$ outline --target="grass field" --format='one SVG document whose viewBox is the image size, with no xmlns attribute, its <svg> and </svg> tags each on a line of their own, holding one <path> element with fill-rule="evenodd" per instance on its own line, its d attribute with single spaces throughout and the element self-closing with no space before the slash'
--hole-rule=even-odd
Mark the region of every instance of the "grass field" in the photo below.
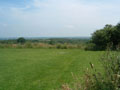
<svg viewBox="0 0 120 90">
<path fill-rule="evenodd" d="M 68 49 L 64 50 L 60 49 L 0 49 L 0 90 L 53 90 L 61 87 L 61 85 L 65 83 L 69 83 L 73 81 L 73 79 L 71 73 L 72 72 L 76 75 L 80 75 L 81 77 L 84 73 L 83 72 L 88 66 L 89 68 L 89 62 L 92 62 L 98 70 L 101 70 L 100 62 L 98 60 L 99 58 L 102 54 L 102 52 L 96 51 L 98 52 L 92 51 L 83 51 L 75 49 Z"/>
</svg>

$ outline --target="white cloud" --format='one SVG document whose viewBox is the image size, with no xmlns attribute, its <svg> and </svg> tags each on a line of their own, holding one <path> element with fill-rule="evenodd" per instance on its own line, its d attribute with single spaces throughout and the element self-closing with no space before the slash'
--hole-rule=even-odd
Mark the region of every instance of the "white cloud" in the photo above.
<svg viewBox="0 0 120 90">
<path fill-rule="evenodd" d="M 5 23 L 0 23 L 0 26 L 3 27 L 7 27 L 9 25 Z"/>
<path fill-rule="evenodd" d="M 34 1 L 30 3 L 25 5 L 24 7 L 11 7 L 11 9 L 9 9 L 8 18 L 11 18 L 14 25 L 12 26 L 11 27 L 11 28 L 13 31 L 18 30 L 15 32 L 25 32 L 20 34 L 26 35 L 28 35 L 24 33 L 28 33 L 28 30 L 31 37 L 32 35 L 37 36 L 44 36 L 48 35 L 49 36 L 56 35 L 60 36 L 64 35 L 69 36 L 79 36 L 87 36 L 91 34 L 94 30 L 101 28 L 106 24 L 114 24 L 118 22 L 119 21 L 120 11 L 117 9 L 120 9 L 120 6 L 118 5 L 111 4 L 107 3 L 103 4 L 95 3 L 94 4 L 88 3 L 84 3 L 79 0 L 37 0 L 32 0 Z M 69 31 L 70 33 L 66 32 Z"/>
<path fill-rule="evenodd" d="M 33 5 L 35 7 L 39 8 L 44 7 L 48 7 L 49 6 L 48 2 L 42 2 L 39 0 L 34 0 Z"/>
<path fill-rule="evenodd" d="M 7 24 L 3 24 L 3 27 L 7 27 L 8 25 Z"/>
<path fill-rule="evenodd" d="M 66 25 L 65 28 L 72 29 L 76 28 L 75 27 L 74 25 Z"/>
</svg>

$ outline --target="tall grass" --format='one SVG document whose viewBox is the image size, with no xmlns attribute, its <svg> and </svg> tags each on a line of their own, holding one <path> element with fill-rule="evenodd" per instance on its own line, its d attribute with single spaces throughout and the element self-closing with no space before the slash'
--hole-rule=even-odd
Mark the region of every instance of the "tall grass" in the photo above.
<svg viewBox="0 0 120 90">
<path fill-rule="evenodd" d="M 103 55 L 105 56 L 101 57 L 100 62 L 101 62 L 104 69 L 104 72 L 101 72 L 95 69 L 94 65 L 90 62 L 90 64 L 92 71 L 88 69 L 86 71 L 83 79 L 81 80 L 75 79 L 74 86 L 71 86 L 67 84 L 65 84 L 62 86 L 62 90 L 120 90 L 120 52 L 118 51 L 108 51 Z"/>
<path fill-rule="evenodd" d="M 81 44 L 66 44 L 68 43 L 61 44 L 57 43 L 59 44 L 53 44 L 53 45 L 45 43 L 33 43 L 27 42 L 24 44 L 2 44 L 1 42 L 0 47 L 1 48 L 50 48 L 63 49 L 84 49 L 85 45 Z"/>
</svg>

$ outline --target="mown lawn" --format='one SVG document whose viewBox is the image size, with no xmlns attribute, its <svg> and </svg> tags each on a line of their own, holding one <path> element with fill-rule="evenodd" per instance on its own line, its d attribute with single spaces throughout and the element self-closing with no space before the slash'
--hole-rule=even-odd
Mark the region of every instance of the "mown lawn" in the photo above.
<svg viewBox="0 0 120 90">
<path fill-rule="evenodd" d="M 85 71 L 88 66 L 89 68 L 89 62 L 92 62 L 98 70 L 101 70 L 101 66 L 99 61 L 98 60 L 99 58 L 102 54 L 102 52 L 96 51 L 85 51 L 74 49 L 68 49 L 64 50 L 60 49 L 0 49 L 0 90 L 53 90 L 61 87 L 61 85 L 65 83 L 69 83 L 73 81 L 73 76 L 72 78 L 71 72 L 75 74 L 75 75 L 79 75 L 81 77 L 84 73 L 84 69 Z"/>
</svg>

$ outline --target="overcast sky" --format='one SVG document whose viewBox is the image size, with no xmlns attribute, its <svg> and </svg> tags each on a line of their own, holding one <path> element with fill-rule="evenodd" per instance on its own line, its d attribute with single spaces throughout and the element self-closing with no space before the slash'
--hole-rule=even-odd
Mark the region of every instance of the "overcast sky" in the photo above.
<svg viewBox="0 0 120 90">
<path fill-rule="evenodd" d="M 0 37 L 60 37 L 81 36 L 90 36 L 96 29 L 100 29 L 101 28 L 106 24 L 113 24 L 113 25 L 117 24 L 120 20 L 120 0 L 0 0 Z"/>
</svg>

